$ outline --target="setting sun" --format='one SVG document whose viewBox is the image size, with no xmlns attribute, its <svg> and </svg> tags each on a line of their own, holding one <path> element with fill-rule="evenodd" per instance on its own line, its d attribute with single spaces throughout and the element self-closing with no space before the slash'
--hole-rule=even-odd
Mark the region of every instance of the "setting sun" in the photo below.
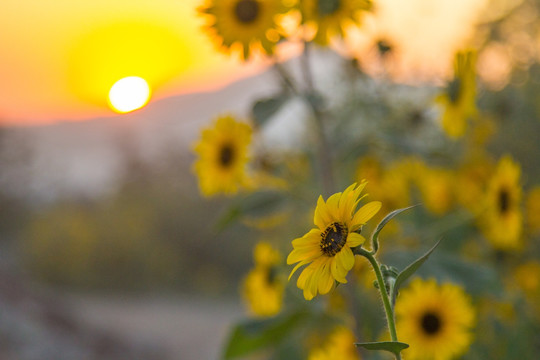
<svg viewBox="0 0 540 360">
<path fill-rule="evenodd" d="M 148 101 L 150 97 L 150 88 L 147 82 L 142 78 L 135 76 L 129 76 L 131 77 L 126 77 L 119 80 L 112 86 L 109 92 L 109 104 L 114 111 L 121 113 L 126 113 L 143 107 Z"/>
</svg>

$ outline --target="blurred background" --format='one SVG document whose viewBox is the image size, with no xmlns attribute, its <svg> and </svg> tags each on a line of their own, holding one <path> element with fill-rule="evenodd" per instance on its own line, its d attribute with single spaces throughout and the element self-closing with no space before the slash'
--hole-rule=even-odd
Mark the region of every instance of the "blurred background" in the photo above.
<svg viewBox="0 0 540 360">
<path fill-rule="evenodd" d="M 218 114 L 231 113 L 248 118 L 255 101 L 275 93 L 281 87 L 268 59 L 256 58 L 246 62 L 218 51 L 202 29 L 204 23 L 195 9 L 202 4 L 199 0 L 75 1 L 2 0 L 0 7 L 0 359 L 218 359 L 230 325 L 246 314 L 238 294 L 240 280 L 251 266 L 255 229 L 238 224 L 220 230 L 218 225 L 229 205 L 228 198 L 201 198 L 191 167 L 194 159 L 192 148 L 203 126 L 207 126 Z M 335 82 L 328 70 L 346 58 L 371 81 L 391 83 L 404 94 L 397 97 L 409 114 L 422 107 L 427 95 L 450 79 L 455 52 L 468 44 L 479 48 L 477 72 L 483 87 L 480 105 L 496 118 L 512 118 L 515 122 L 501 122 L 491 148 L 495 154 L 512 153 L 521 163 L 529 183 L 538 183 L 540 164 L 538 158 L 540 65 L 537 0 L 416 0 L 410 1 L 378 0 L 374 13 L 367 15 L 362 28 L 352 30 L 345 45 L 334 48 L 341 57 L 324 50 L 315 51 L 315 78 L 322 88 Z M 304 129 L 300 119 L 307 111 L 294 102 L 282 110 L 277 121 L 263 130 L 264 143 L 270 147 L 292 148 Z M 295 66 L 299 49 L 293 45 L 280 50 L 279 61 Z M 135 75 L 144 83 L 129 83 L 114 95 L 110 90 L 118 81 Z M 388 56 L 380 57 L 383 45 L 392 49 Z M 300 234 L 290 231 L 291 240 Z"/>
</svg>

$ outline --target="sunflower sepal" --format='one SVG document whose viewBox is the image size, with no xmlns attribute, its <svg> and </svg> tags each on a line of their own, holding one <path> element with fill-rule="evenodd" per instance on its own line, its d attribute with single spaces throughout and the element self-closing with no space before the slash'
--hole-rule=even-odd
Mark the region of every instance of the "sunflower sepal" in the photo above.
<svg viewBox="0 0 540 360">
<path fill-rule="evenodd" d="M 419 258 L 409 265 L 402 271 L 397 275 L 392 291 L 390 292 L 391 300 L 392 304 L 394 304 L 396 299 L 399 288 L 405 281 L 417 271 L 420 267 L 429 257 L 435 249 L 436 249 L 443 239 L 441 237 L 434 246 L 423 255 Z"/>
<path fill-rule="evenodd" d="M 386 341 L 382 342 L 375 342 L 355 343 L 355 346 L 364 348 L 368 350 L 382 350 L 390 352 L 397 356 L 401 353 L 401 351 L 408 348 L 409 344 L 397 341 Z"/>
<path fill-rule="evenodd" d="M 399 272 L 396 268 L 382 264 L 381 265 L 381 271 L 386 288 L 387 292 L 391 295 L 395 282 L 395 281 L 399 273 Z M 375 280 L 374 279 L 373 284 L 376 289 L 379 289 L 379 285 L 377 281 Z"/>
<path fill-rule="evenodd" d="M 393 211 L 388 214 L 380 221 L 375 230 L 372 234 L 371 241 L 372 245 L 372 249 L 371 253 L 376 254 L 378 250 L 379 246 L 379 243 L 378 238 L 379 234 L 387 223 L 396 216 L 402 212 L 403 212 L 412 208 L 416 207 L 418 205 L 413 205 L 408 207 L 399 209 Z"/>
</svg>

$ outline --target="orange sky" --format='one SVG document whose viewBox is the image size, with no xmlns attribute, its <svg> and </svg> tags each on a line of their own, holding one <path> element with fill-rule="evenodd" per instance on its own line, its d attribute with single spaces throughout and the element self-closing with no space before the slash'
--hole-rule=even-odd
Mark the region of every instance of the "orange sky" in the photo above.
<svg viewBox="0 0 540 360">
<path fill-rule="evenodd" d="M 235 59 L 216 52 L 213 45 L 200 29 L 202 20 L 194 14 L 201 0 L 1 0 L 0 11 L 0 123 L 32 124 L 62 119 L 73 120 L 113 114 L 106 104 L 106 91 L 114 81 L 124 76 L 136 75 L 146 78 L 152 85 L 155 99 L 175 94 L 207 89 L 219 86 L 235 78 L 257 72 L 258 66 L 243 66 Z M 400 60 L 394 69 L 397 77 L 405 78 L 419 69 L 428 78 L 441 75 L 448 70 L 453 51 L 465 42 L 475 17 L 486 0 L 408 0 L 406 6 L 401 0 L 378 0 L 376 14 L 366 19 L 364 29 L 351 35 L 349 43 L 358 48 L 357 54 L 368 59 L 373 37 L 388 36 L 399 43 Z M 138 42 L 124 40 L 129 32 Z"/>
</svg>

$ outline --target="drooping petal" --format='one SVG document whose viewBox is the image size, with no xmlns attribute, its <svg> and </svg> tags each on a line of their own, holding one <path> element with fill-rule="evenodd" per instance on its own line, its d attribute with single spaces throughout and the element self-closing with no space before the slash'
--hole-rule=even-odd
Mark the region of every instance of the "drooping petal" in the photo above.
<svg viewBox="0 0 540 360">
<path fill-rule="evenodd" d="M 339 267 L 338 261 L 336 257 L 332 258 L 332 259 L 330 267 L 333 278 L 341 283 L 347 283 L 347 281 L 345 277 L 347 273 L 347 271 L 340 266 Z"/>
<path fill-rule="evenodd" d="M 354 259 L 354 255 L 349 247 L 345 246 L 344 246 L 339 253 L 336 254 L 337 260 L 338 258 L 339 263 L 344 269 L 348 271 L 353 267 L 355 258 Z"/>
<path fill-rule="evenodd" d="M 307 266 L 301 273 L 297 280 L 297 287 L 302 289 L 306 288 L 306 284 L 310 281 L 309 280 L 312 276 L 314 268 Z"/>
<path fill-rule="evenodd" d="M 290 280 L 292 276 L 297 270 L 299 268 L 304 265 L 305 265 L 310 261 L 303 261 L 299 263 L 293 268 L 293 269 L 290 274 L 288 278 L 288 282 Z"/>
<path fill-rule="evenodd" d="M 330 267 L 331 265 L 331 259 L 330 259 L 326 261 L 326 262 L 323 266 L 320 280 L 319 281 L 319 285 L 318 289 L 320 294 L 325 294 L 329 292 L 332 288 L 334 284 L 334 279 L 332 276 Z"/>
</svg>

